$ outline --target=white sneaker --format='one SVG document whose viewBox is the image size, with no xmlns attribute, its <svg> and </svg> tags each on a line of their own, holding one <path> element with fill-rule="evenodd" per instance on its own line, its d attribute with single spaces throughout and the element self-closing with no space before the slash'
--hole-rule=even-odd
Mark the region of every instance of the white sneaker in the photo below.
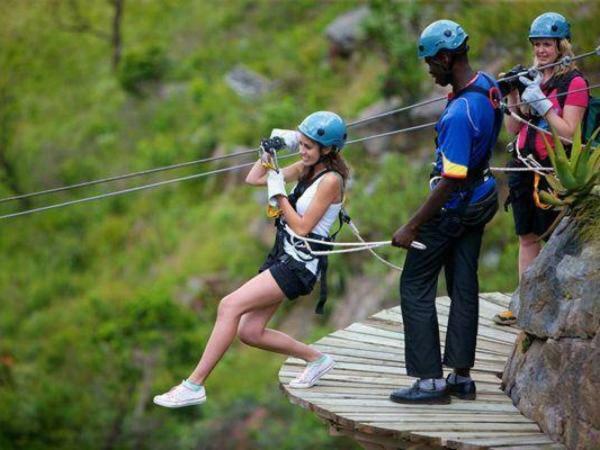
<svg viewBox="0 0 600 450">
<path fill-rule="evenodd" d="M 185 386 L 183 381 L 182 383 L 174 387 L 166 393 L 160 395 L 156 395 L 153 400 L 155 404 L 169 408 L 176 408 L 200 404 L 206 402 L 206 393 L 203 385 L 199 390 L 195 391 Z"/>
<path fill-rule="evenodd" d="M 296 378 L 289 382 L 289 386 L 292 388 L 309 388 L 316 384 L 319 379 L 333 368 L 336 363 L 330 355 L 325 355 L 318 360 L 307 364 L 305 370 Z"/>
</svg>

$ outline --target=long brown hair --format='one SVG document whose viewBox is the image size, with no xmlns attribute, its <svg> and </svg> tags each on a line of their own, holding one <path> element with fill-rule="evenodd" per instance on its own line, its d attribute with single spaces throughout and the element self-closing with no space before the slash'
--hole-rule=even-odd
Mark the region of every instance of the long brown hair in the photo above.
<svg viewBox="0 0 600 450">
<path fill-rule="evenodd" d="M 317 143 L 321 154 L 321 161 L 325 166 L 327 170 L 332 170 L 340 174 L 342 178 L 343 184 L 345 186 L 349 173 L 349 169 L 345 161 L 339 151 L 333 151 L 333 150 L 326 154 L 322 154 L 323 149 L 324 147 Z M 309 167 L 305 167 L 299 179 L 299 182 L 308 182 L 315 174 L 315 164 Z"/>
</svg>

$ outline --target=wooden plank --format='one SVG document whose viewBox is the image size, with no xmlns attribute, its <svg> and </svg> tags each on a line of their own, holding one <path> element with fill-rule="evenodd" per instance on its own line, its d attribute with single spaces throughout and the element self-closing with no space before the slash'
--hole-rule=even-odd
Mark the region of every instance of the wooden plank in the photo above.
<svg viewBox="0 0 600 450">
<path fill-rule="evenodd" d="M 472 439 L 449 440 L 445 443 L 449 448 L 454 449 L 486 448 L 492 446 L 534 445 L 549 444 L 554 444 L 554 441 L 544 434 L 537 434 L 532 436 L 503 436 Z"/>
<path fill-rule="evenodd" d="M 484 340 L 512 345 L 516 337 L 516 333 L 507 332 L 504 328 L 500 327 L 495 328 L 489 327 L 480 327 L 478 335 L 478 340 Z M 445 308 L 438 308 L 438 324 L 440 331 L 446 331 L 447 329 L 448 316 L 444 309 Z M 403 331 L 403 326 L 402 322 L 397 322 L 398 331 Z M 390 317 L 396 313 L 389 312 L 385 316 L 388 322 Z M 374 319 L 382 319 L 384 316 L 378 316 Z M 387 327 L 392 326 L 392 324 L 387 324 Z M 383 329 L 386 325 L 386 324 L 382 324 Z M 362 323 L 368 323 L 368 321 Z"/>
<path fill-rule="evenodd" d="M 378 445 L 403 447 L 416 444 L 441 448 L 447 444 L 453 448 L 487 448 L 494 446 L 505 450 L 514 445 L 528 447 L 554 445 L 539 429 L 535 423 L 521 415 L 512 402 L 499 388 L 500 382 L 496 375 L 504 369 L 507 356 L 511 352 L 519 329 L 498 327 L 492 321 L 493 315 L 507 307 L 511 297 L 498 293 L 480 295 L 480 321 L 475 368 L 471 371 L 479 389 L 477 401 L 453 399 L 449 405 L 400 405 L 389 401 L 389 395 L 394 388 L 410 385 L 414 379 L 406 375 L 404 356 L 404 336 L 400 306 L 380 311 L 364 321 L 352 324 L 343 330 L 338 330 L 316 342 L 315 347 L 332 355 L 336 361 L 336 367 L 319 381 L 318 385 L 309 390 L 292 389 L 285 384 L 305 368 L 305 361 L 290 358 L 282 365 L 279 375 L 281 388 L 292 402 L 310 410 L 341 433 L 351 436 L 366 445 Z M 444 341 L 451 300 L 447 297 L 441 297 L 436 300 L 441 340 Z"/>
<path fill-rule="evenodd" d="M 484 326 L 480 322 L 480 330 L 485 334 L 478 333 L 478 341 L 487 341 L 499 343 L 512 346 L 518 334 L 515 329 L 510 332 L 505 329 L 509 327 L 493 326 Z M 361 323 L 372 323 L 377 320 L 379 327 L 393 331 L 403 333 L 403 323 L 399 314 L 388 311 L 383 313 L 379 313 Z M 438 312 L 438 326 L 441 333 L 445 333 L 447 329 L 447 317 L 444 312 Z M 393 316 L 397 316 L 397 322 L 393 324 L 390 320 Z M 491 320 L 487 325 L 492 325 Z"/>
<path fill-rule="evenodd" d="M 534 431 L 527 432 L 501 431 L 489 432 L 473 431 L 451 432 L 430 432 L 416 433 L 410 433 L 409 437 L 412 442 L 420 442 L 428 444 L 433 443 L 437 445 L 442 445 L 446 448 L 450 448 L 446 445 L 451 441 L 459 443 L 467 439 L 478 439 L 482 438 L 499 439 L 506 437 L 520 437 L 524 438 L 535 437 L 542 435 L 541 433 Z"/>
<path fill-rule="evenodd" d="M 315 343 L 315 348 L 321 348 L 322 345 L 346 349 L 351 349 L 366 350 L 395 355 L 398 360 L 404 361 L 404 340 L 397 341 L 393 341 L 394 347 L 388 346 L 383 346 L 372 341 L 370 336 L 366 336 L 360 333 L 356 334 L 347 334 L 348 332 L 340 332 L 344 330 L 340 330 L 323 338 Z M 476 359 L 482 361 L 495 362 L 505 364 L 506 360 L 506 356 L 512 348 L 501 354 L 494 352 L 488 352 L 484 349 L 480 348 L 476 349 Z"/>
<path fill-rule="evenodd" d="M 417 433 L 421 433 L 427 431 L 468 431 L 473 430 L 476 425 L 478 431 L 512 431 L 516 432 L 521 431 L 539 431 L 539 427 L 534 423 L 479 423 L 475 424 L 472 422 L 430 422 L 418 424 L 410 423 L 402 423 L 374 422 L 368 425 L 371 425 L 397 431 L 409 431 Z"/>
<path fill-rule="evenodd" d="M 368 372 L 387 373 L 391 374 L 406 375 L 405 364 L 394 361 L 387 361 L 372 359 L 356 358 L 341 355 L 331 352 L 327 352 L 335 359 L 335 370 L 352 370 Z M 499 379 L 495 376 L 498 370 L 503 370 L 503 366 L 480 362 L 477 363 L 477 373 L 471 374 L 476 381 L 485 381 L 499 385 Z M 304 370 L 306 363 L 302 360 L 291 358 L 286 361 L 285 365 L 290 369 L 298 368 Z"/>
<path fill-rule="evenodd" d="M 404 335 L 401 333 L 384 330 L 371 325 L 372 324 L 355 323 L 343 330 L 347 332 L 349 331 L 375 337 L 378 339 L 392 340 L 393 339 L 404 340 Z M 492 338 L 485 338 L 482 333 L 485 333 L 485 327 L 482 327 L 479 331 L 478 343 L 477 344 L 480 349 L 486 349 L 489 351 L 494 352 L 500 355 L 505 355 L 507 352 L 507 348 L 511 348 L 515 341 L 505 342 Z M 445 327 L 440 326 L 441 336 L 443 340 L 445 337 Z M 337 334 L 338 332 L 333 333 Z"/>
<path fill-rule="evenodd" d="M 556 444 L 538 445 L 523 445 L 511 446 L 489 447 L 489 450 L 564 450 L 566 447 L 560 444 Z"/>
<path fill-rule="evenodd" d="M 511 299 L 511 295 L 509 295 L 497 292 L 491 293 L 479 293 L 480 297 L 485 299 L 496 304 L 504 309 L 508 309 Z"/>
<path fill-rule="evenodd" d="M 413 413 L 373 413 L 370 411 L 367 413 L 353 413 L 345 414 L 346 418 L 365 423 L 380 422 L 378 423 L 389 422 L 400 422 L 404 423 L 413 422 L 463 422 L 486 423 L 534 423 L 523 416 L 516 414 L 459 414 L 455 413 L 440 415 L 442 414 L 421 413 L 417 414 Z"/>
</svg>

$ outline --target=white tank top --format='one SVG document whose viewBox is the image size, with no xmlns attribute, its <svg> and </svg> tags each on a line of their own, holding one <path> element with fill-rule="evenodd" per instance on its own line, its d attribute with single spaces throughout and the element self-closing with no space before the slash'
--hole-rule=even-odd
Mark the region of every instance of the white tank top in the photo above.
<svg viewBox="0 0 600 450">
<path fill-rule="evenodd" d="M 339 214 L 343 204 L 341 203 L 332 203 L 319 221 L 311 231 L 313 233 L 325 237 L 329 236 L 329 231 L 332 225 L 338 220 Z M 298 198 L 296 205 L 296 211 L 301 217 L 305 214 L 317 191 L 318 186 L 325 176 L 321 176 L 307 188 L 305 192 Z M 284 242 L 284 248 L 285 252 L 298 261 L 305 263 L 308 270 L 317 276 L 317 270 L 318 260 L 315 258 L 310 260 L 310 256 L 300 252 L 285 239 Z"/>
</svg>

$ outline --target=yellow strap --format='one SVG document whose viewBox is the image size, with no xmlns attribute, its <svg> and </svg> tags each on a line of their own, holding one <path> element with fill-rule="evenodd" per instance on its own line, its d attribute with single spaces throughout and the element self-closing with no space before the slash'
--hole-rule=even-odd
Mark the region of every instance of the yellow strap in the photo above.
<svg viewBox="0 0 600 450">
<path fill-rule="evenodd" d="M 545 210 L 551 208 L 552 206 L 544 203 L 540 200 L 539 195 L 539 191 L 538 187 L 540 179 L 540 174 L 536 173 L 534 173 L 533 188 L 534 186 L 533 192 L 533 196 L 534 202 L 536 206 L 537 207 Z"/>
<path fill-rule="evenodd" d="M 263 168 L 270 170 L 274 170 L 277 171 L 278 169 L 275 165 L 271 159 L 269 162 L 264 162 L 264 160 L 261 164 Z"/>
<path fill-rule="evenodd" d="M 267 204 L 267 209 L 266 213 L 268 218 L 277 218 L 282 214 L 282 210 L 269 204 L 268 206 Z"/>
</svg>

